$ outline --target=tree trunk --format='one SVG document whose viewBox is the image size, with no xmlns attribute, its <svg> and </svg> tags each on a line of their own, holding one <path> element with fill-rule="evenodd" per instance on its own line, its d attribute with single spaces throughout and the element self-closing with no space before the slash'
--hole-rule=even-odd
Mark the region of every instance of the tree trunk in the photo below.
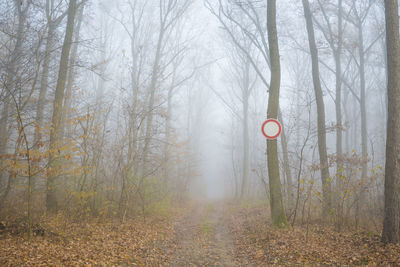
<svg viewBox="0 0 400 267">
<path fill-rule="evenodd" d="M 356 225 L 358 224 L 358 220 L 362 217 L 363 211 L 361 206 L 365 199 L 365 194 L 364 190 L 367 177 L 367 171 L 368 149 L 367 138 L 366 99 L 365 69 L 365 62 L 364 47 L 363 32 L 362 23 L 360 20 L 358 28 L 359 48 L 359 58 L 360 92 L 360 100 L 361 122 L 361 149 L 362 159 L 361 176 L 361 180 L 360 195 L 357 201 L 356 208 Z"/>
<path fill-rule="evenodd" d="M 46 9 L 47 27 L 48 25 L 44 57 L 41 78 L 40 85 L 39 96 L 36 109 L 36 124 L 34 136 L 34 145 L 36 146 L 41 139 L 41 130 L 43 127 L 43 117 L 44 109 L 46 102 L 46 97 L 48 84 L 49 70 L 50 63 L 52 50 L 53 50 L 55 33 L 57 28 L 67 13 L 65 12 L 58 17 L 53 19 L 54 9 L 54 0 L 46 0 Z"/>
<path fill-rule="evenodd" d="M 244 70 L 242 94 L 243 116 L 243 145 L 243 174 L 242 178 L 241 195 L 240 193 L 241 198 L 245 197 L 249 193 L 248 191 L 249 185 L 248 187 L 249 177 L 249 141 L 248 116 L 249 104 L 248 106 L 249 97 L 250 89 L 251 91 L 250 84 L 250 63 L 247 57 L 246 58 Z"/>
<path fill-rule="evenodd" d="M 267 115 L 268 118 L 277 118 L 279 105 L 280 77 L 281 79 L 280 66 L 279 51 L 276 21 L 276 0 L 268 0 L 267 9 L 267 26 L 271 68 L 271 78 L 269 92 Z M 283 206 L 281 187 L 279 172 L 279 164 L 277 144 L 277 139 L 273 140 L 267 140 L 267 158 L 270 193 L 271 216 L 274 226 L 287 226 L 287 221 Z"/>
<path fill-rule="evenodd" d="M 71 123 L 65 124 L 66 120 L 70 117 L 71 109 L 72 89 L 74 82 L 75 72 L 74 74 L 75 68 L 75 64 L 77 56 L 80 31 L 81 25 L 82 23 L 84 6 L 80 6 L 77 17 L 74 35 L 75 35 L 74 41 L 71 50 L 71 55 L 69 61 L 69 66 L 67 82 L 66 81 L 65 97 L 64 102 L 61 122 L 60 137 L 62 140 L 64 137 L 71 138 Z M 100 76 L 104 74 L 103 64 L 101 67 Z"/>
<path fill-rule="evenodd" d="M 45 52 L 43 64 L 39 95 L 36 112 L 36 125 L 35 132 L 34 145 L 37 145 L 41 138 L 41 129 L 43 126 L 43 115 L 46 98 L 49 72 L 50 58 L 53 47 L 54 40 L 55 26 L 53 22 L 49 20 L 48 25 L 47 39 L 46 41 Z"/>
<path fill-rule="evenodd" d="M 1 113 L 0 126 L 0 155 L 5 154 L 7 150 L 8 136 L 9 135 L 8 130 L 9 105 L 11 100 L 10 95 L 14 91 L 16 75 L 16 71 L 21 54 L 21 50 L 23 41 L 24 33 L 24 28 L 26 17 L 27 8 L 22 10 L 18 1 L 14 1 L 17 10 L 18 18 L 18 23 L 16 35 L 16 40 L 14 48 L 11 53 L 10 62 L 8 63 L 7 70 L 5 89 L 6 90 L 5 97 L 3 101 L 3 108 Z M 0 186 L 6 181 L 3 181 L 4 173 L 0 171 Z"/>
<path fill-rule="evenodd" d="M 169 169 L 170 157 L 170 153 L 171 133 L 171 126 L 172 106 L 172 101 L 173 85 L 175 78 L 175 72 L 174 70 L 172 81 L 172 86 L 169 88 L 167 96 L 167 110 L 165 126 L 165 137 L 164 158 L 164 163 L 165 165 L 163 170 L 164 182 L 167 182 L 169 177 L 169 173 L 170 167 Z"/>
<path fill-rule="evenodd" d="M 242 198 L 246 196 L 248 193 L 249 170 L 249 143 L 248 122 L 248 96 L 244 96 L 246 97 L 243 100 L 243 174 L 242 178 L 241 195 Z"/>
<path fill-rule="evenodd" d="M 395 243 L 400 243 L 400 120 L 399 116 L 400 112 L 400 48 L 399 27 L 398 4 L 398 0 L 385 0 L 386 30 L 387 59 L 388 69 L 388 83 L 387 87 L 388 99 L 388 115 L 387 130 L 386 153 L 385 180 L 385 199 L 384 218 L 382 236 L 382 241 L 386 243 L 390 242 Z"/>
<path fill-rule="evenodd" d="M 334 51 L 335 67 L 335 74 L 336 94 L 335 99 L 336 121 L 337 126 L 336 129 L 336 142 L 337 170 L 337 174 L 339 182 L 343 171 L 342 152 L 343 154 L 342 135 L 342 98 L 341 94 L 342 80 L 341 59 L 342 45 L 343 40 L 342 39 L 342 0 L 338 0 L 338 44 L 336 50 Z"/>
<path fill-rule="evenodd" d="M 159 34 L 156 51 L 152 72 L 151 80 L 149 89 L 150 93 L 149 101 L 147 109 L 147 114 L 145 136 L 143 151 L 142 179 L 146 175 L 147 171 L 148 158 L 150 141 L 152 132 L 153 116 L 154 111 L 153 111 L 155 99 L 155 93 L 158 80 L 160 64 L 162 45 L 164 34 L 164 25 L 162 21 L 162 23 Z"/>
<path fill-rule="evenodd" d="M 342 111 L 342 94 L 341 96 L 342 79 L 341 58 L 343 37 L 342 20 L 342 0 L 338 0 L 338 43 L 337 47 L 334 51 L 335 69 L 335 77 L 336 91 L 335 100 L 336 122 L 336 187 L 335 204 L 337 211 L 337 229 L 340 230 L 342 221 L 343 213 L 343 208 L 341 204 L 340 206 L 341 201 L 340 197 L 340 193 L 343 189 L 343 143 L 343 138 Z"/>
<path fill-rule="evenodd" d="M 318 51 L 316 45 L 314 33 L 314 29 L 308 0 L 302 0 L 307 29 L 310 50 L 312 63 L 312 75 L 317 107 L 318 133 L 318 148 L 320 161 L 321 175 L 322 188 L 323 196 L 323 217 L 327 216 L 331 206 L 331 189 L 329 175 L 329 170 L 327 153 L 326 142 L 325 115 L 323 95 L 319 76 L 319 72 Z"/>
<path fill-rule="evenodd" d="M 64 92 L 65 88 L 70 52 L 72 41 L 74 24 L 76 9 L 76 0 L 70 0 L 69 5 L 68 12 L 67 27 L 62 49 L 59 71 L 55 94 L 55 98 L 53 104 L 53 111 L 50 138 L 50 149 L 56 149 L 59 144 L 60 138 L 61 121 L 63 109 Z M 57 175 L 53 172 L 57 169 L 57 155 L 51 153 L 49 159 L 50 173 L 47 181 L 46 202 L 46 207 L 48 211 L 57 211 L 56 186 L 55 180 Z"/>
<path fill-rule="evenodd" d="M 281 138 L 281 142 L 283 157 L 283 167 L 285 174 L 287 185 L 287 193 L 288 207 L 292 207 L 294 204 L 293 184 L 292 179 L 291 169 L 290 169 L 288 153 L 287 142 L 283 120 L 282 115 L 279 108 L 278 117 L 278 118 L 282 126 Z"/>
</svg>

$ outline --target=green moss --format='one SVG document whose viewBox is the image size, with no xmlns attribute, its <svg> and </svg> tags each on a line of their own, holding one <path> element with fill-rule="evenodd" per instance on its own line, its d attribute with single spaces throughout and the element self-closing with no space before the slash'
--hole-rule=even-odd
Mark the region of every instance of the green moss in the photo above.
<svg viewBox="0 0 400 267">
<path fill-rule="evenodd" d="M 274 226 L 280 228 L 284 228 L 288 227 L 289 224 L 288 223 L 285 213 L 281 213 L 273 222 Z"/>
</svg>

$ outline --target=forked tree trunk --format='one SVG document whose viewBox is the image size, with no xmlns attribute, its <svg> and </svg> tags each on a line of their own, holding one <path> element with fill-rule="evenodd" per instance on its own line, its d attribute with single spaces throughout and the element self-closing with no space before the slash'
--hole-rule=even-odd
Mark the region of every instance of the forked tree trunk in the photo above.
<svg viewBox="0 0 400 267">
<path fill-rule="evenodd" d="M 43 115 L 46 102 L 46 98 L 48 86 L 49 71 L 52 51 L 54 49 L 55 37 L 56 30 L 59 25 L 67 14 L 67 11 L 62 14 L 56 18 L 53 18 L 54 13 L 56 13 L 54 9 L 54 0 L 46 0 L 46 5 L 47 31 L 47 37 L 44 54 L 43 64 L 40 85 L 39 96 L 36 108 L 36 124 L 34 136 L 34 145 L 37 145 L 41 138 L 41 130 L 43 127 Z"/>
<path fill-rule="evenodd" d="M 67 24 L 66 32 L 63 44 L 58 77 L 53 105 L 53 111 L 50 138 L 50 149 L 56 149 L 60 141 L 61 117 L 62 119 L 64 93 L 66 82 L 70 51 L 72 42 L 74 24 L 76 9 L 76 0 L 70 0 L 69 4 Z M 56 177 L 55 170 L 58 168 L 57 163 L 58 155 L 51 153 L 49 157 L 50 174 L 47 180 L 46 205 L 47 210 L 53 212 L 57 210 L 56 185 Z"/>
</svg>

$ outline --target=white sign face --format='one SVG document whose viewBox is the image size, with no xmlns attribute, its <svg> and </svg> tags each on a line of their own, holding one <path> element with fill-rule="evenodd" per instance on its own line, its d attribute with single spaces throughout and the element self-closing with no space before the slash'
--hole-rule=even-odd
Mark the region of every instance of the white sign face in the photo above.
<svg viewBox="0 0 400 267">
<path fill-rule="evenodd" d="M 263 123 L 262 128 L 262 132 L 264 136 L 268 139 L 276 139 L 280 134 L 282 130 L 281 124 L 276 120 L 274 119 L 268 119 Z"/>
</svg>

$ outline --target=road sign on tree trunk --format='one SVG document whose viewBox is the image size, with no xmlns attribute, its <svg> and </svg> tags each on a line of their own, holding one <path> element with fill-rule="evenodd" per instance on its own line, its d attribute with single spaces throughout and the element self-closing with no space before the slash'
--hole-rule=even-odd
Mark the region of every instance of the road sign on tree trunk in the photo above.
<svg viewBox="0 0 400 267">
<path fill-rule="evenodd" d="M 281 134 L 282 128 L 281 124 L 275 119 L 267 119 L 262 125 L 262 132 L 264 136 L 268 139 L 272 140 L 277 138 Z"/>
</svg>

